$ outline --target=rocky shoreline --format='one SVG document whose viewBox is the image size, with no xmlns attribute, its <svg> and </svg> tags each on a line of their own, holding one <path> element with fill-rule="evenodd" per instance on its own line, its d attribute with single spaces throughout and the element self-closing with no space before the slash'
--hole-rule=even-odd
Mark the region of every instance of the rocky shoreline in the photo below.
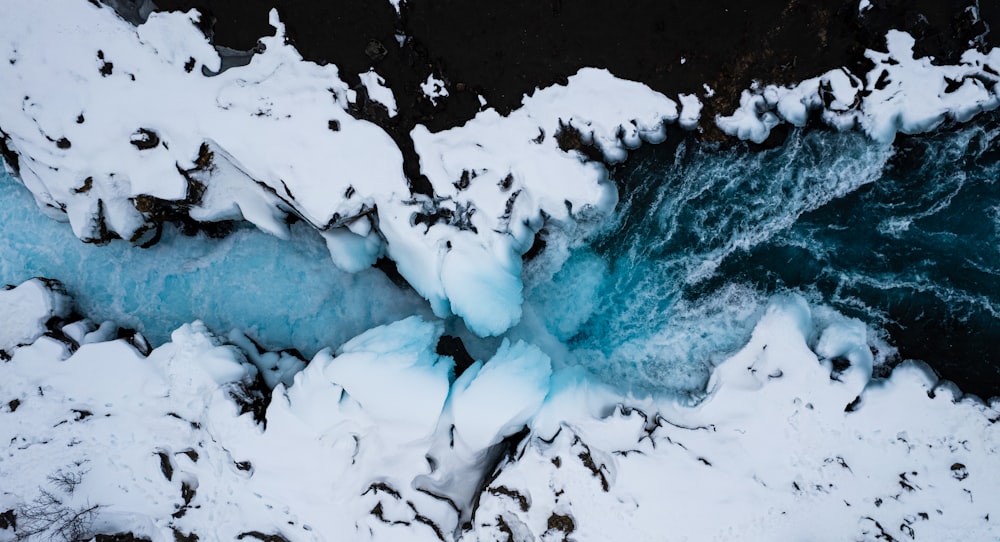
<svg viewBox="0 0 1000 542">
<path fill-rule="evenodd" d="M 156 0 L 159 10 L 197 9 L 208 16 L 204 26 L 216 45 L 239 50 L 253 50 L 260 36 L 272 34 L 266 16 L 271 7 L 278 9 L 291 40 L 306 60 L 338 65 L 343 79 L 354 88 L 360 86 L 358 74 L 376 68 L 401 104 L 400 116 L 382 127 L 407 133 L 418 122 L 436 131 L 464 124 L 480 110 L 479 96 L 504 115 L 521 104 L 522 95 L 556 84 L 585 67 L 605 68 L 619 78 L 641 82 L 664 95 L 695 94 L 704 97 L 706 84 L 715 94 L 706 100 L 701 128 L 711 136 L 719 136 L 710 120 L 737 108 L 741 92 L 755 81 L 765 84 L 792 84 L 843 66 L 860 75 L 872 66 L 863 53 L 868 49 L 882 49 L 888 30 L 903 30 L 916 38 L 915 56 L 933 56 L 940 63 L 955 63 L 968 48 L 988 49 L 1000 44 L 1000 34 L 989 31 L 1000 27 L 1000 5 L 966 0 L 872 1 L 863 11 L 857 2 L 781 0 L 754 3 L 753 9 L 695 2 L 646 0 L 624 4 L 610 1 L 485 3 L 456 1 L 412 0 L 402 2 L 398 14 L 389 2 L 358 0 L 332 3 L 271 0 Z M 435 106 L 420 90 L 421 73 L 429 68 L 447 82 L 450 95 Z"/>
</svg>

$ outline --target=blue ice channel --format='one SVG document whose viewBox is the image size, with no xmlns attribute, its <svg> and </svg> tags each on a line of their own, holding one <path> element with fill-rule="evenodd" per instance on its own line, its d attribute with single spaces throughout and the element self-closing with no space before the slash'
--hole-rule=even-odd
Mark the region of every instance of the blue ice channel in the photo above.
<svg viewBox="0 0 1000 542">
<path fill-rule="evenodd" d="M 374 268 L 357 274 L 343 273 L 333 266 L 323 240 L 305 225 L 294 224 L 290 241 L 284 241 L 245 225 L 222 240 L 203 235 L 187 236 L 166 225 L 161 242 L 146 250 L 117 239 L 103 246 L 82 243 L 74 237 L 69 226 L 43 215 L 27 189 L 0 169 L 0 199 L 5 203 L 0 211 L 0 283 L 15 284 L 37 275 L 61 280 L 73 297 L 78 311 L 97 322 L 108 320 L 139 330 L 154 345 L 162 344 L 180 324 L 200 319 L 217 332 L 240 329 L 269 349 L 295 348 L 310 358 L 319 348 L 338 345 L 365 330 L 415 314 L 431 317 L 424 301 L 412 291 L 399 288 Z"/>
</svg>

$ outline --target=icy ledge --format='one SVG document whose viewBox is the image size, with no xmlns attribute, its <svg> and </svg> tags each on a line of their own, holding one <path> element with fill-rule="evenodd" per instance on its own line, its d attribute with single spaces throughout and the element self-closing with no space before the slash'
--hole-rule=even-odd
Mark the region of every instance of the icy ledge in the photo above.
<svg viewBox="0 0 1000 542">
<path fill-rule="evenodd" d="M 1000 50 L 993 49 L 986 53 L 971 49 L 963 54 L 959 65 L 937 65 L 932 58 L 914 58 L 914 40 L 908 33 L 892 30 L 886 36 L 886 52 L 867 50 L 866 55 L 875 65 L 862 79 L 843 67 L 792 86 L 769 85 L 746 90 L 742 94 L 739 107 L 732 115 L 717 117 L 716 123 L 725 133 L 758 143 L 764 142 L 774 127 L 784 122 L 804 127 L 813 112 L 819 112 L 822 122 L 837 129 L 861 129 L 879 143 L 892 143 L 897 133 L 916 134 L 933 130 L 949 120 L 965 122 L 982 112 L 995 109 L 1000 103 Z"/>
<path fill-rule="evenodd" d="M 434 194 L 412 194 L 404 175 L 400 150 L 382 128 L 347 113 L 358 95 L 341 80 L 336 66 L 308 63 L 284 40 L 284 28 L 273 10 L 270 17 L 277 35 L 260 39 L 263 50 L 247 64 L 213 75 L 221 66 L 219 55 L 196 27 L 197 13 L 154 13 L 138 28 L 118 18 L 112 10 L 84 0 L 9 0 L 0 23 L 0 81 L 0 136 L 11 166 L 48 214 L 68 221 L 79 238 L 100 243 L 117 236 L 138 244 L 155 243 L 161 221 L 180 215 L 202 222 L 245 219 L 278 236 L 288 236 L 287 219 L 305 219 L 325 237 L 335 264 L 350 272 L 366 268 L 384 254 L 395 261 L 400 272 L 442 317 L 457 313 L 479 335 L 499 335 L 519 320 L 521 312 L 521 258 L 546 220 L 565 221 L 610 211 L 618 199 L 603 167 L 588 161 L 576 148 L 592 142 L 613 162 L 643 139 L 662 140 L 665 124 L 678 118 L 676 103 L 638 83 L 618 80 L 605 71 L 584 69 L 566 83 L 535 92 L 507 119 L 487 109 L 465 126 L 434 135 L 418 125 L 412 136 Z M 376 72 L 362 74 L 369 93 L 391 106 L 394 100 Z M 558 144 L 555 137 L 566 126 L 569 143 Z"/>
<path fill-rule="evenodd" d="M 69 306 L 51 283 L 29 281 L 0 299 L 1 313 L 20 315 L 34 342 L 10 348 L 11 359 L 0 364 L 0 540 L 9 541 L 38 528 L 37 539 L 58 539 L 55 525 L 40 523 L 31 511 L 82 513 L 79 536 L 128 532 L 160 542 L 196 535 L 202 540 L 417 540 L 660 539 L 666 530 L 679 539 L 721 540 L 827 539 L 831 540 L 920 539 L 991 539 L 1000 533 L 991 514 L 1000 507 L 997 408 L 961 394 L 920 364 L 902 364 L 885 380 L 871 380 L 871 358 L 864 325 L 796 298 L 776 298 L 757 325 L 749 343 L 715 370 L 706 398 L 696 406 L 621 397 L 572 369 L 553 373 L 545 355 L 529 343 L 504 344 L 490 361 L 476 363 L 455 379 L 452 359 L 434 353 L 441 325 L 412 318 L 368 331 L 335 350 L 320 353 L 300 372 L 291 366 L 269 393 L 256 377 L 287 365 L 275 354 L 242 351 L 196 323 L 179 328 L 170 342 L 143 356 L 141 339 L 117 340 L 114 325 L 67 321 Z M 503 440 L 527 424 L 529 432 L 505 445 Z"/>
</svg>

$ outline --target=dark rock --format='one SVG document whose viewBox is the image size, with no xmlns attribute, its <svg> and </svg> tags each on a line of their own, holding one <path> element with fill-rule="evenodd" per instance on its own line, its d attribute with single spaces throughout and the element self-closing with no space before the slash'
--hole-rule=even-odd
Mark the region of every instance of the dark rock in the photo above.
<svg viewBox="0 0 1000 542">
<path fill-rule="evenodd" d="M 157 147 L 160 143 L 160 139 L 156 132 L 152 130 L 144 128 L 140 128 L 130 137 L 130 143 L 138 149 L 141 150 L 148 150 Z"/>
<path fill-rule="evenodd" d="M 14 510 L 11 509 L 4 512 L 0 513 L 0 529 L 6 530 L 7 529 L 16 529 L 16 515 Z"/>
<path fill-rule="evenodd" d="M 174 469 L 169 457 L 166 453 L 161 451 L 156 453 L 159 458 L 160 462 L 160 466 L 161 472 L 168 481 L 172 480 Z"/>
<path fill-rule="evenodd" d="M 139 537 L 130 532 L 125 533 L 107 534 L 99 534 L 94 538 L 94 542 L 151 542 L 150 538 Z"/>
<path fill-rule="evenodd" d="M 462 374 L 468 367 L 472 365 L 475 361 L 468 352 L 460 338 L 449 335 L 442 335 L 439 340 L 436 346 L 436 353 L 440 355 L 449 356 L 455 361 L 455 371 L 456 377 Z"/>
<path fill-rule="evenodd" d="M 279 534 L 265 534 L 258 531 L 250 531 L 239 534 L 236 538 L 239 540 L 243 540 L 246 538 L 252 538 L 264 542 L 289 542 L 287 538 Z"/>
<path fill-rule="evenodd" d="M 548 519 L 547 524 L 548 530 L 553 530 L 560 531 L 567 535 L 575 531 L 575 523 L 572 517 L 565 515 L 561 515 L 553 512 Z"/>
</svg>

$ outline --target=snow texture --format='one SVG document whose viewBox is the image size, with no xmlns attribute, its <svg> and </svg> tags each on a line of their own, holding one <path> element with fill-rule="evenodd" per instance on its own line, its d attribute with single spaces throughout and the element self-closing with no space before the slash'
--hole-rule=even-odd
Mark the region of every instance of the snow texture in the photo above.
<svg viewBox="0 0 1000 542">
<path fill-rule="evenodd" d="M 948 121 L 966 122 L 981 112 L 995 109 L 1000 103 L 1000 49 L 985 53 L 971 49 L 965 52 L 958 65 L 938 65 L 932 57 L 914 58 L 914 38 L 905 32 L 893 30 L 886 35 L 886 52 L 867 50 L 866 55 L 875 66 L 861 78 L 841 68 L 787 87 L 769 85 L 742 91 L 739 108 L 731 115 L 716 117 L 716 123 L 725 133 L 758 143 L 764 142 L 774 127 L 783 122 L 803 127 L 812 114 L 817 112 L 824 123 L 838 129 L 859 128 L 879 143 L 892 143 L 897 133 L 914 134 L 931 131 Z"/>
<path fill-rule="evenodd" d="M 628 539 L 659 539 L 666 528 L 679 539 L 739 540 L 923 538 L 941 541 L 960 531 L 966 539 L 988 540 L 1000 533 L 991 517 L 1000 505 L 996 406 L 965 396 L 921 364 L 905 363 L 883 380 L 873 380 L 866 326 L 797 297 L 777 297 L 759 321 L 748 343 L 715 369 L 706 399 L 696 405 L 624 397 L 573 368 L 552 373 L 546 356 L 530 343 L 504 343 L 489 362 L 475 364 L 452 383 L 452 360 L 434 353 L 441 325 L 412 318 L 368 331 L 331 352 L 323 351 L 288 383 L 278 383 L 269 399 L 256 387 L 257 370 L 240 347 L 212 334 L 199 322 L 182 326 L 166 344 L 146 355 L 132 342 L 117 338 L 113 324 L 51 322 L 48 334 L 11 350 L 12 358 L 0 364 L 0 513 L 21 514 L 15 527 L 0 527 L 0 540 L 9 541 L 31 529 L 31 507 L 62 513 L 90 511 L 82 534 L 129 532 L 162 542 L 194 534 L 202 540 L 231 540 L 254 532 L 290 540 L 463 540 Z M 38 307 L 22 298 L 0 297 L 0 310 L 33 321 Z M 526 425 L 530 431 L 508 455 L 500 442 Z M 59 539 L 52 525 L 34 539 Z M 45 288 L 33 280 L 21 288 Z"/>
<path fill-rule="evenodd" d="M 0 291 L 0 307 L 4 307 L 0 314 L 0 352 L 6 352 L 23 344 L 31 344 L 46 331 L 46 324 L 53 318 L 65 318 L 69 312 L 69 300 L 61 285 L 53 281 L 33 279 L 16 286 Z"/>
</svg>

